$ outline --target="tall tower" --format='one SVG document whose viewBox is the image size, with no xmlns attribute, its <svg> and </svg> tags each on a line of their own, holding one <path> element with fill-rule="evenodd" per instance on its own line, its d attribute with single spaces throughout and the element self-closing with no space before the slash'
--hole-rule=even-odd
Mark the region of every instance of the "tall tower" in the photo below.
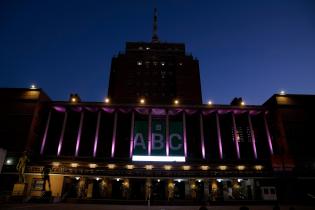
<svg viewBox="0 0 315 210">
<path fill-rule="evenodd" d="M 186 54 L 184 43 L 161 43 L 157 34 L 157 11 L 155 8 L 154 14 L 152 42 L 127 42 L 126 45 L 125 53 L 120 54 L 112 59 L 108 95 L 113 103 L 122 104 L 133 104 L 138 103 L 140 98 L 145 98 L 147 104 L 159 104 L 163 105 L 172 104 L 176 98 L 182 104 L 198 105 L 202 103 L 202 100 L 198 60 Z"/>
</svg>

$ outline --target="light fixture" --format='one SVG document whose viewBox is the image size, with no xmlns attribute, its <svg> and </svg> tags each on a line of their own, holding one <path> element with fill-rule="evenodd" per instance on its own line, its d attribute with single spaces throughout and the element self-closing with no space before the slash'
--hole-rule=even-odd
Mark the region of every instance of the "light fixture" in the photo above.
<svg viewBox="0 0 315 210">
<path fill-rule="evenodd" d="M 133 155 L 132 157 L 132 161 L 138 161 L 155 162 L 185 162 L 185 156 L 149 156 Z"/>
<path fill-rule="evenodd" d="M 120 181 L 120 178 L 116 178 L 116 181 Z"/>
<path fill-rule="evenodd" d="M 184 165 L 183 168 L 183 170 L 190 170 L 192 168 L 190 166 L 186 165 Z"/>
<path fill-rule="evenodd" d="M 137 63 L 138 66 L 141 66 L 142 64 L 141 60 L 140 62 L 139 60 Z"/>
<path fill-rule="evenodd" d="M 107 105 L 110 101 L 110 100 L 107 96 L 105 99 L 105 103 L 107 103 Z"/>
<path fill-rule="evenodd" d="M 98 181 L 102 178 L 97 177 L 96 176 L 96 181 Z"/>
<path fill-rule="evenodd" d="M 129 170 L 134 169 L 134 165 L 126 165 L 126 168 L 129 169 Z"/>
<path fill-rule="evenodd" d="M 210 168 L 208 167 L 210 166 L 205 165 L 201 166 L 201 169 L 204 170 L 208 170 Z"/>
<path fill-rule="evenodd" d="M 77 101 L 75 97 L 72 97 L 71 100 L 71 102 L 76 102 Z"/>
<path fill-rule="evenodd" d="M 146 46 L 146 50 L 149 50 L 151 48 L 147 47 Z"/>
<path fill-rule="evenodd" d="M 78 167 L 79 164 L 77 163 L 72 163 L 70 164 L 72 168 L 73 166 L 74 168 Z"/>
<path fill-rule="evenodd" d="M 212 105 L 212 101 L 210 99 L 208 102 L 208 105 Z"/>
<path fill-rule="evenodd" d="M 240 183 L 242 180 L 243 179 L 238 178 L 237 181 L 238 182 Z"/>
<path fill-rule="evenodd" d="M 227 168 L 228 167 L 224 165 L 220 165 L 218 168 L 221 170 L 226 170 Z"/>
<path fill-rule="evenodd" d="M 174 102 L 175 105 L 178 105 L 179 104 L 179 100 L 177 99 L 175 99 Z"/>
<path fill-rule="evenodd" d="M 143 98 L 140 99 L 140 104 L 145 104 L 145 99 Z"/>
<path fill-rule="evenodd" d="M 223 179 L 218 178 L 217 180 L 219 183 L 223 181 Z"/>
<path fill-rule="evenodd" d="M 108 167 L 109 169 L 113 169 L 117 166 L 114 164 L 108 164 Z"/>
<path fill-rule="evenodd" d="M 262 170 L 263 168 L 263 166 L 261 165 L 256 165 L 253 167 L 257 170 Z"/>
<path fill-rule="evenodd" d="M 80 180 L 80 177 L 75 177 L 76 180 Z"/>
<path fill-rule="evenodd" d="M 238 165 L 237 168 L 239 170 L 244 170 L 245 168 L 245 166 L 243 165 Z"/>
<path fill-rule="evenodd" d="M 60 162 L 52 162 L 52 165 L 55 167 L 59 167 L 60 166 Z"/>
<path fill-rule="evenodd" d="M 37 88 L 35 84 L 31 84 L 30 89 L 37 89 Z"/>
<path fill-rule="evenodd" d="M 146 170 L 152 170 L 153 169 L 153 165 L 145 165 Z"/>
<path fill-rule="evenodd" d="M 92 163 L 88 165 L 90 166 L 88 167 L 92 168 L 96 168 L 97 166 L 97 164 Z"/>
<path fill-rule="evenodd" d="M 10 158 L 6 160 L 6 164 L 9 165 L 11 165 L 13 162 L 14 161 Z"/>
<path fill-rule="evenodd" d="M 200 183 L 202 180 L 200 179 L 196 180 Z"/>
<path fill-rule="evenodd" d="M 164 168 L 166 170 L 171 170 L 172 168 L 172 166 L 170 165 L 165 165 Z"/>
<path fill-rule="evenodd" d="M 286 95 L 286 92 L 283 90 L 281 90 L 279 94 L 282 95 Z"/>
<path fill-rule="evenodd" d="M 157 179 L 157 182 L 160 182 L 160 179 Z"/>
<path fill-rule="evenodd" d="M 184 180 L 180 179 L 176 179 L 175 181 L 179 183 Z"/>
<path fill-rule="evenodd" d="M 243 106 L 247 105 L 246 104 L 245 101 L 242 101 L 241 104 Z"/>
</svg>

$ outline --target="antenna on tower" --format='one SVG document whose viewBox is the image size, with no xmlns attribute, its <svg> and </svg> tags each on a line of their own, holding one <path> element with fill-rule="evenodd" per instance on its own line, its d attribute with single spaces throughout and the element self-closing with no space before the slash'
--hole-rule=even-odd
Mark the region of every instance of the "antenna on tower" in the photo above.
<svg viewBox="0 0 315 210">
<path fill-rule="evenodd" d="M 154 8 L 154 18 L 153 29 L 152 42 L 154 43 L 158 43 L 159 41 L 159 39 L 157 33 L 157 10 L 158 9 Z"/>
</svg>

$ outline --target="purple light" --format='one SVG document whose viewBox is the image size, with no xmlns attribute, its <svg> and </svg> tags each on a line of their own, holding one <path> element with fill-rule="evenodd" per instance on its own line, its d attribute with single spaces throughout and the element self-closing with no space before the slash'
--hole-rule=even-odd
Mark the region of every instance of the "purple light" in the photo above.
<svg viewBox="0 0 315 210">
<path fill-rule="evenodd" d="M 65 112 L 66 110 L 66 108 L 61 106 L 55 106 L 53 107 L 56 111 L 61 112 Z"/>
<path fill-rule="evenodd" d="M 167 111 L 166 120 L 166 156 L 169 156 L 169 146 L 170 148 L 169 141 L 169 116 Z"/>
<path fill-rule="evenodd" d="M 185 159 L 187 156 L 187 144 L 186 129 L 186 116 L 184 111 L 183 113 L 183 128 L 184 142 L 184 149 Z"/>
<path fill-rule="evenodd" d="M 43 155 L 45 145 L 47 137 L 49 125 L 50 123 L 51 113 L 51 109 L 49 112 L 48 119 L 47 121 L 45 130 L 43 138 L 41 147 L 40 154 Z"/>
<path fill-rule="evenodd" d="M 60 154 L 61 150 L 64 137 L 65 130 L 66 126 L 67 118 L 67 112 L 65 112 L 64 121 L 63 120 L 63 125 L 60 138 L 58 146 L 57 155 L 58 157 Z"/>
<path fill-rule="evenodd" d="M 152 130 L 151 126 L 152 122 L 152 117 L 151 112 L 149 112 L 148 121 L 148 155 L 151 155 L 152 139 Z"/>
<path fill-rule="evenodd" d="M 132 158 L 133 150 L 133 143 L 134 129 L 134 122 L 135 114 L 136 113 L 132 112 L 131 126 L 130 139 L 130 158 Z"/>
<path fill-rule="evenodd" d="M 82 130 L 84 116 L 84 112 L 81 112 L 81 114 L 79 126 L 77 138 L 76 145 L 75 153 L 75 157 L 79 156 L 78 155 L 80 143 L 81 134 Z"/>
<path fill-rule="evenodd" d="M 117 121 L 117 112 L 115 112 L 114 117 L 114 122 L 113 131 L 112 142 L 111 155 L 112 159 L 114 157 L 115 149 L 116 137 Z"/>
<path fill-rule="evenodd" d="M 234 133 L 234 138 L 236 149 L 237 154 L 237 158 L 240 159 L 240 153 L 238 141 L 238 136 L 237 132 L 238 133 L 236 125 L 234 113 L 232 111 L 232 118 Z"/>
<path fill-rule="evenodd" d="M 219 115 L 220 114 L 216 113 L 216 121 L 217 129 L 217 133 L 219 148 L 220 159 L 224 159 L 223 158 L 222 144 L 221 133 L 220 128 Z"/>
<path fill-rule="evenodd" d="M 253 150 L 255 159 L 257 159 L 257 152 L 256 145 L 255 136 L 253 128 L 250 114 L 248 112 L 248 119 L 250 131 L 251 132 L 252 142 Z"/>
<path fill-rule="evenodd" d="M 93 151 L 93 157 L 96 157 L 97 148 L 98 142 L 99 130 L 101 118 L 101 111 L 99 111 L 98 114 L 97 121 L 97 125 L 95 135 L 95 137 Z"/>
<path fill-rule="evenodd" d="M 205 148 L 204 137 L 203 122 L 202 114 L 200 114 L 200 130 L 201 140 L 201 144 L 202 156 L 204 160 L 205 158 Z"/>
<path fill-rule="evenodd" d="M 266 114 L 265 112 L 264 117 L 264 122 L 267 136 L 268 140 L 269 147 L 271 155 L 275 154 L 273 152 L 273 147 L 270 134 L 269 128 L 267 123 Z"/>
<path fill-rule="evenodd" d="M 102 108 L 103 110 L 104 111 L 108 113 L 112 113 L 116 110 L 113 108 L 104 107 Z"/>
</svg>

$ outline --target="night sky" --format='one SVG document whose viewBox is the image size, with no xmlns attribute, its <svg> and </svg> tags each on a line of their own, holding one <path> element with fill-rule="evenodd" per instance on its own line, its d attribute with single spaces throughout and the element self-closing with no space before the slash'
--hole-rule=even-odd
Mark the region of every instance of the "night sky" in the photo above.
<svg viewBox="0 0 315 210">
<path fill-rule="evenodd" d="M 150 41 L 152 34 L 153 9 L 155 4 L 158 9 L 158 34 L 161 41 L 172 42 L 182 42 L 186 44 L 186 50 L 199 60 L 204 103 L 210 98 L 214 103 L 227 104 L 235 97 L 243 97 L 247 104 L 261 104 L 273 94 L 283 89 L 289 93 L 315 94 L 315 0 L 163 0 L 158 1 L 140 0 L 89 0 L 84 1 L 76 0 L 40 0 L 34 1 L 0 0 L 0 87 L 28 87 L 33 83 L 42 88 L 54 100 L 67 100 L 70 93 L 78 93 L 84 101 L 102 101 L 107 94 L 108 81 L 111 60 L 113 56 L 124 50 L 126 41 Z"/>
</svg>

